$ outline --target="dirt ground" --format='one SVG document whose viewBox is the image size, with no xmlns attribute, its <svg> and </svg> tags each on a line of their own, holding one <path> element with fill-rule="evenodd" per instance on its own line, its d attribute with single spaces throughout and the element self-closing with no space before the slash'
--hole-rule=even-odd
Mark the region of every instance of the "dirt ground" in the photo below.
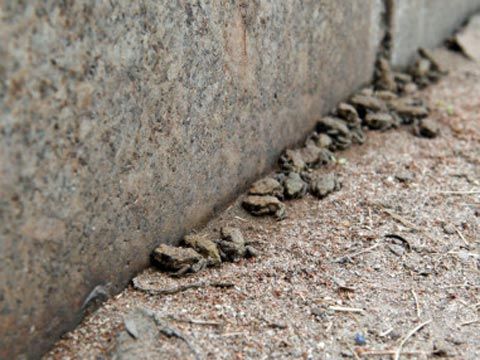
<svg viewBox="0 0 480 360">
<path fill-rule="evenodd" d="M 137 278 L 143 286 L 156 289 L 201 282 L 220 281 L 234 283 L 232 288 L 204 286 L 170 295 L 150 295 L 130 287 L 105 303 L 76 329 L 67 335 L 43 358 L 48 359 L 151 359 L 271 359 L 393 359 L 397 350 L 401 350 L 400 359 L 426 359 L 447 357 L 451 359 L 480 359 L 480 65 L 467 61 L 457 54 L 439 51 L 452 70 L 441 82 L 423 91 L 422 96 L 433 110 L 431 117 L 441 124 L 441 137 L 431 140 L 413 136 L 407 128 L 386 132 L 369 132 L 367 143 L 339 154 L 341 164 L 317 170 L 321 172 L 335 171 L 342 177 L 342 190 L 320 200 L 308 195 L 304 199 L 286 202 L 288 218 L 279 222 L 271 218 L 254 218 L 242 210 L 237 202 L 210 223 L 202 232 L 218 235 L 219 228 L 226 224 L 239 227 L 259 251 L 258 257 L 207 270 L 176 280 L 151 267 Z M 136 339 L 125 331 L 125 320 L 136 307 L 155 311 L 173 333 L 152 331 L 158 324 L 142 320 L 134 331 Z"/>
</svg>

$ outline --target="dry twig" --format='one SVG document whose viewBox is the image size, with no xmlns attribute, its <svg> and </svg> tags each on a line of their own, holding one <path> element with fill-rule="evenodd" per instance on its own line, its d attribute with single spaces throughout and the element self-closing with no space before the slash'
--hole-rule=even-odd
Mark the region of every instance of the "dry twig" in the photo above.
<svg viewBox="0 0 480 360">
<path fill-rule="evenodd" d="M 199 353 L 195 347 L 183 333 L 177 329 L 171 327 L 161 322 L 160 319 L 156 319 L 158 325 L 160 326 L 159 331 L 163 334 L 168 337 L 175 337 L 185 342 L 186 344 L 194 355 L 194 356 L 196 360 L 200 360 L 201 358 L 200 354 Z"/>
<path fill-rule="evenodd" d="M 416 292 L 412 289 L 411 288 L 411 292 L 415 302 L 416 311 L 418 319 L 421 315 L 421 310 L 419 306 L 418 296 L 417 296 Z"/>
<path fill-rule="evenodd" d="M 345 307 L 339 306 L 330 306 L 328 309 L 333 311 L 340 312 L 360 313 L 364 313 L 364 310 L 360 308 Z"/>
<path fill-rule="evenodd" d="M 480 194 L 480 190 L 467 190 L 463 191 L 459 190 L 461 191 L 440 191 L 434 192 L 438 194 L 449 195 L 465 195 Z"/>
<path fill-rule="evenodd" d="M 388 209 L 384 208 L 383 209 L 385 213 L 386 213 L 394 219 L 396 220 L 408 228 L 412 230 L 418 231 L 420 232 L 423 230 L 417 227 L 417 226 L 406 219 L 400 215 Z"/>
<path fill-rule="evenodd" d="M 397 351 L 391 350 L 366 350 L 362 351 L 358 351 L 358 352 L 361 357 L 374 356 L 386 356 L 390 355 L 391 356 L 395 356 L 396 352 Z M 427 354 L 425 352 L 417 351 L 404 351 L 406 352 L 401 352 L 401 354 L 407 356 L 423 355 Z"/>
<path fill-rule="evenodd" d="M 414 224 L 406 219 L 400 215 L 390 210 L 383 207 L 384 212 L 391 216 L 391 217 L 410 229 L 418 232 L 422 234 L 431 241 L 435 243 L 435 239 L 433 239 L 430 235 L 425 232 L 423 228 L 418 227 Z"/>
<path fill-rule="evenodd" d="M 229 337 L 244 336 L 245 334 L 245 332 L 230 332 L 228 333 L 224 333 L 219 335 L 219 336 L 224 337 Z"/>
<path fill-rule="evenodd" d="M 249 221 L 239 216 L 234 216 L 234 218 L 243 222 L 247 222 Z"/>
<path fill-rule="evenodd" d="M 463 282 L 465 283 L 457 284 L 455 284 L 447 286 L 439 287 L 442 289 L 449 289 L 453 288 L 466 287 L 473 288 L 475 289 L 480 288 L 480 286 L 477 286 L 472 284 L 467 281 Z"/>
<path fill-rule="evenodd" d="M 167 317 L 172 320 L 178 322 L 190 323 L 191 324 L 197 325 L 216 326 L 220 326 L 223 324 L 218 322 L 213 321 L 209 321 L 194 319 L 188 319 L 180 318 L 176 316 L 172 315 L 168 315 Z"/>
<path fill-rule="evenodd" d="M 386 330 L 379 334 L 380 337 L 384 337 L 389 334 L 394 330 L 393 327 L 390 327 L 390 328 Z"/>
<path fill-rule="evenodd" d="M 457 227 L 454 227 L 454 228 L 456 232 L 465 244 L 465 245 L 469 246 L 470 245 L 469 243 L 464 236 Z"/>
<path fill-rule="evenodd" d="M 348 348 L 353 355 L 355 359 L 356 360 L 360 360 L 360 357 L 355 349 L 353 349 L 350 347 L 348 347 Z"/>
<path fill-rule="evenodd" d="M 470 325 L 475 323 L 480 322 L 480 318 L 479 318 L 469 321 L 461 323 L 460 326 L 465 326 Z"/>
<path fill-rule="evenodd" d="M 424 327 L 428 324 L 432 322 L 432 319 L 429 320 L 424 322 L 420 324 L 410 331 L 401 341 L 394 355 L 394 360 L 399 360 L 402 349 L 404 345 L 413 335 Z"/>
<path fill-rule="evenodd" d="M 157 289 L 151 289 L 143 287 L 135 277 L 132 282 L 135 289 L 152 295 L 169 295 L 174 294 L 185 291 L 191 289 L 196 289 L 205 287 L 209 287 L 230 288 L 235 286 L 232 282 L 219 282 L 215 281 L 207 282 L 200 282 L 177 286 L 169 288 Z"/>
<path fill-rule="evenodd" d="M 342 262 L 346 260 L 347 259 L 353 259 L 353 258 L 363 254 L 371 251 L 378 247 L 383 243 L 379 242 L 375 244 L 374 245 L 367 248 L 351 254 L 342 256 L 334 260 L 333 262 Z"/>
</svg>

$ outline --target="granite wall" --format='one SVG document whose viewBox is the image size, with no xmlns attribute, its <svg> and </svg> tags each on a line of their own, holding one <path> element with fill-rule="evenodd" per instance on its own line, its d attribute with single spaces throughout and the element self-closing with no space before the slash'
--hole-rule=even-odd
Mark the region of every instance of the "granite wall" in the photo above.
<svg viewBox="0 0 480 360">
<path fill-rule="evenodd" d="M 206 221 L 252 181 L 273 166 L 282 149 L 301 140 L 320 116 L 371 78 L 375 59 L 386 28 L 392 33 L 392 61 L 397 65 L 405 65 L 419 46 L 434 46 L 480 5 L 480 0 L 294 0 L 288 1 L 266 0 L 75 0 L 3 0 L 0 7 L 0 359 L 37 358 L 62 334 L 81 320 L 83 303 L 95 287 L 113 294 L 126 285 L 131 277 L 149 263 L 149 253 L 159 242 L 176 243 L 184 233 Z"/>
<path fill-rule="evenodd" d="M 0 358 L 37 357 L 82 318 L 82 303 L 95 286 L 105 286 L 112 294 L 124 287 L 132 276 L 148 264 L 150 251 L 161 242 L 174 243 L 188 230 L 204 222 L 256 177 L 270 168 L 283 148 L 301 140 L 317 119 L 337 102 L 370 79 L 380 37 L 381 1 L 321 0 L 264 1 L 240 0 L 147 0 L 139 1 L 63 0 L 1 1 L 0 29 Z"/>
<path fill-rule="evenodd" d="M 391 5 L 392 9 L 391 14 L 391 30 L 393 38 L 392 59 L 393 64 L 399 66 L 405 66 L 410 62 L 415 54 L 418 47 L 434 47 L 438 45 L 465 21 L 469 15 L 476 11 L 480 11 L 480 0 L 387 0 Z"/>
</svg>

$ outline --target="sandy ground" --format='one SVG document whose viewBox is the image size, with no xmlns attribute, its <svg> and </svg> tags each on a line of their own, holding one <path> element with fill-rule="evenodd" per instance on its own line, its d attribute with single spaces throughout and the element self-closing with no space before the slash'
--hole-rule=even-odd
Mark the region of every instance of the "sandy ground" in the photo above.
<svg viewBox="0 0 480 360">
<path fill-rule="evenodd" d="M 318 170 L 322 172 L 336 171 L 343 179 L 343 188 L 322 201 L 307 195 L 304 199 L 287 202 L 288 218 L 280 223 L 268 218 L 255 218 L 248 215 L 235 203 L 202 231 L 216 237 L 221 226 L 227 224 L 239 227 L 247 238 L 254 242 L 261 255 L 175 280 L 151 267 L 137 278 L 146 287 L 157 289 L 205 281 L 222 281 L 235 283 L 233 288 L 200 287 L 171 295 L 148 295 L 131 287 L 105 303 L 75 330 L 67 335 L 43 358 L 48 359 L 158 358 L 167 359 L 185 358 L 222 359 L 392 359 L 403 342 L 401 359 L 425 359 L 447 357 L 454 359 L 480 359 L 480 66 L 466 61 L 459 56 L 443 52 L 443 56 L 454 70 L 438 84 L 423 91 L 422 96 L 433 110 L 431 117 L 441 124 L 441 136 L 433 140 L 414 137 L 407 128 L 383 133 L 369 131 L 367 143 L 339 154 L 344 164 Z M 171 329 L 176 329 L 188 341 L 151 331 L 159 324 L 146 323 L 135 339 L 125 332 L 124 317 L 138 307 L 155 311 Z M 409 332 L 424 324 L 409 337 Z"/>
</svg>

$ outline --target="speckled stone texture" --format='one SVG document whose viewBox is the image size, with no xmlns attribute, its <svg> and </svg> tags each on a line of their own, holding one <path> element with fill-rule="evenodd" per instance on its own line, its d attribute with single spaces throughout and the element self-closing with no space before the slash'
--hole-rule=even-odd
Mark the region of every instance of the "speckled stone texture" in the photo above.
<svg viewBox="0 0 480 360">
<path fill-rule="evenodd" d="M 419 47 L 433 47 L 438 45 L 442 41 L 449 36 L 466 20 L 469 15 L 476 11 L 480 11 L 480 0 L 385 0 L 390 3 L 391 9 L 391 29 L 393 38 L 392 63 L 397 66 L 404 66 L 409 63 Z"/>
<path fill-rule="evenodd" d="M 35 358 L 82 317 L 81 305 L 95 286 L 104 284 L 113 294 L 125 285 L 132 276 L 149 263 L 149 253 L 159 242 L 174 243 L 186 232 L 206 220 L 256 177 L 270 168 L 283 148 L 302 139 L 321 114 L 371 78 L 379 36 L 380 1 L 323 0 L 289 1 L 152 1 L 46 1 L 5 0 L 1 3 L 0 40 L 0 358 L 14 358 L 22 354 Z"/>
</svg>

